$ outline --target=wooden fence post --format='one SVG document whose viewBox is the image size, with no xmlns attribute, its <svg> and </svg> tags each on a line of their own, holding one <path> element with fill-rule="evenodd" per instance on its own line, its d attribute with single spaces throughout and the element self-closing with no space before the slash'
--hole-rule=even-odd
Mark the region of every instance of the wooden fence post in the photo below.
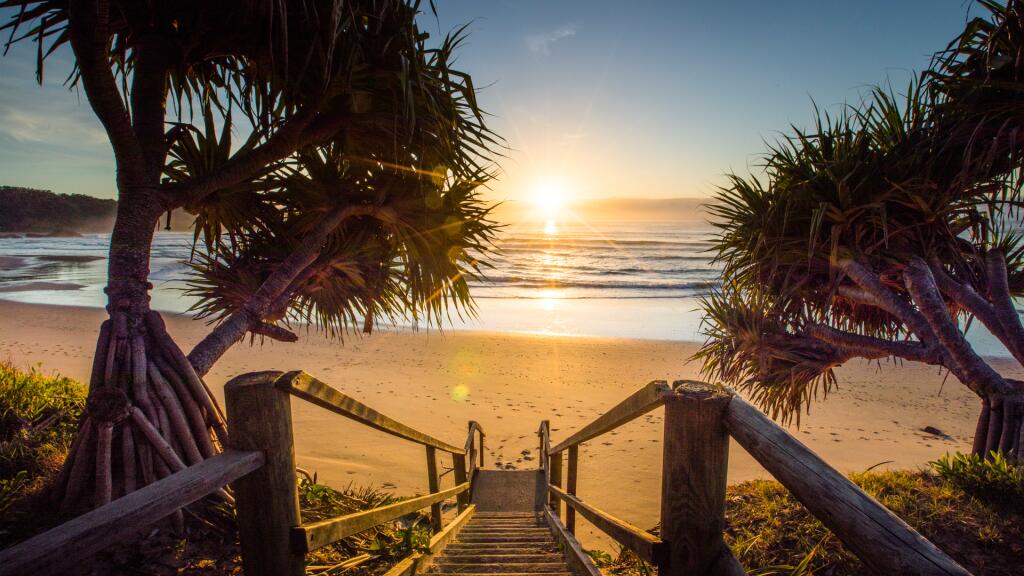
<svg viewBox="0 0 1024 576">
<path fill-rule="evenodd" d="M 260 372 L 239 376 L 224 385 L 228 424 L 230 428 L 229 447 L 238 450 L 261 450 L 265 452 L 265 465 L 231 484 L 236 497 L 237 519 L 244 572 L 248 576 L 304 576 L 304 554 L 295 552 L 290 544 L 290 530 L 301 523 L 296 479 L 290 397 L 288 393 L 273 386 L 281 372 Z"/>
<path fill-rule="evenodd" d="M 577 484 L 578 460 L 578 444 L 568 448 L 568 465 L 566 483 L 566 493 L 576 496 Z M 575 522 L 576 512 L 574 508 L 566 505 L 565 525 L 569 533 L 575 534 Z"/>
<path fill-rule="evenodd" d="M 557 487 L 562 487 L 562 462 L 563 456 L 562 451 L 554 454 L 549 455 L 550 484 Z M 554 494 L 549 492 L 549 505 L 556 516 L 561 517 L 561 500 Z"/>
<path fill-rule="evenodd" d="M 428 482 L 429 492 L 432 494 L 439 492 L 439 477 L 437 471 L 437 466 L 436 449 L 432 446 L 426 446 L 426 452 L 428 475 Z M 436 503 L 431 505 L 431 524 L 433 533 L 437 533 L 442 530 L 441 503 Z"/>
<path fill-rule="evenodd" d="M 723 541 L 729 438 L 724 422 L 724 412 L 731 398 L 727 392 L 704 383 L 678 382 L 674 392 L 665 394 L 664 449 L 660 538 L 667 542 L 667 556 L 659 562 L 659 573 L 674 576 L 716 574 L 745 574 Z"/>
<path fill-rule="evenodd" d="M 467 454 L 456 454 L 452 453 L 455 485 L 459 486 L 467 481 Z M 465 491 L 457 494 L 458 512 L 463 512 L 469 504 L 469 492 Z"/>
</svg>

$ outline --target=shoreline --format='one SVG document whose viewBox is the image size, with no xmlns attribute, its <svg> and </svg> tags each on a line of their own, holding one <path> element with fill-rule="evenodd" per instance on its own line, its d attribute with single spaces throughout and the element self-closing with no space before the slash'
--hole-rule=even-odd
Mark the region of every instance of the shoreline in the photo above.
<svg viewBox="0 0 1024 576">
<path fill-rule="evenodd" d="M 205 379 L 220 401 L 224 385 L 230 378 L 249 371 L 302 369 L 386 415 L 458 446 L 465 440 L 468 419 L 479 420 L 486 433 L 486 466 L 493 467 L 496 461 L 510 462 L 520 469 L 537 467 L 537 428 L 541 419 L 550 419 L 554 442 L 588 423 L 651 380 L 697 379 L 698 367 L 685 361 L 699 344 L 676 341 L 599 337 L 573 337 L 460 330 L 442 332 L 385 331 L 336 343 L 304 330 L 297 344 L 268 343 L 262 347 L 240 343 L 231 349 Z M 943 376 L 929 366 L 877 366 L 864 361 L 838 370 L 839 388 L 817 402 L 791 432 L 842 473 L 862 471 L 881 462 L 883 468 L 918 468 L 948 452 L 969 450 L 980 401 L 956 380 L 948 381 L 939 396 Z M 374 484 L 404 496 L 427 490 L 422 448 L 355 424 L 308 403 L 295 401 L 293 407 L 298 464 L 332 486 Z M 655 525 L 659 508 L 662 412 L 655 411 L 585 445 L 580 456 L 579 494 L 581 498 L 643 528 Z M 98 326 L 105 317 L 103 309 L 16 303 L 0 299 L 0 359 L 9 359 L 19 368 L 33 367 L 87 381 Z M 169 332 L 186 351 L 207 332 L 205 324 L 180 315 L 165 314 Z M 729 483 L 767 477 L 767 473 L 735 443 L 730 454 Z M 589 525 L 581 530 L 581 538 L 587 547 L 609 547 Z M 995 367 L 1011 377 L 1024 378 L 1024 371 L 999 358 Z M 932 425 L 951 437 L 943 439 L 920 431 Z M 442 488 L 452 482 L 450 475 L 443 478 Z"/>
</svg>

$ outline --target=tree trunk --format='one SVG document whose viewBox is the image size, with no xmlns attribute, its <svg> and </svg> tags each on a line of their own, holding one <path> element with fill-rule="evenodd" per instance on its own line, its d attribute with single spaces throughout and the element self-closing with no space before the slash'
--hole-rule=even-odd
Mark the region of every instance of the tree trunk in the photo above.
<svg viewBox="0 0 1024 576">
<path fill-rule="evenodd" d="M 1013 394 L 1007 395 L 992 394 L 982 399 L 982 410 L 978 420 L 972 449 L 972 453 L 989 458 L 993 453 L 998 452 L 1012 459 L 1021 460 L 1021 451 L 1024 447 L 1024 383 L 1017 381 L 1011 381 L 1018 390 Z"/>
<path fill-rule="evenodd" d="M 109 318 L 100 328 L 90 381 L 85 419 L 54 488 L 63 513 L 74 513 L 99 506 L 217 453 L 226 442 L 223 415 L 210 393 L 166 331 L 162 317 L 149 309 L 149 260 L 154 231 L 163 210 L 158 199 L 137 188 L 121 191 L 116 223 L 111 238 L 107 289 Z"/>
</svg>

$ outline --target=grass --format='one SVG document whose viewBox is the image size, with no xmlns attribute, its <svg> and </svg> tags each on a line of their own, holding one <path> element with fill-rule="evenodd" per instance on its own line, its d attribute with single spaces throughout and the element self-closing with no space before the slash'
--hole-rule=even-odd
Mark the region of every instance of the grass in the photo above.
<svg viewBox="0 0 1024 576">
<path fill-rule="evenodd" d="M 17 515 L 13 507 L 20 499 L 39 496 L 47 482 L 59 468 L 69 448 L 85 403 L 85 388 L 75 381 L 67 378 L 43 375 L 37 367 L 26 371 L 17 370 L 8 362 L 0 362 L 0 513 L 5 525 L 24 519 Z M 0 543 L 5 540 L 4 530 L 0 527 Z"/>
<path fill-rule="evenodd" d="M 7 362 L 0 362 L 0 549 L 18 542 L 60 523 L 47 490 L 68 452 L 85 405 L 86 388 L 72 379 L 44 374 L 38 366 L 23 372 Z M 112 546 L 86 563 L 93 573 L 185 574 L 219 576 L 242 572 L 233 509 L 211 498 L 187 508 L 184 532 L 149 531 L 136 541 Z M 425 514 L 411 514 L 394 523 L 379 526 L 307 555 L 307 573 L 315 576 L 379 574 L 411 552 L 425 547 L 431 534 Z M 375 488 L 350 486 L 340 491 L 318 483 L 315 475 L 300 470 L 299 493 L 303 521 L 309 522 L 382 506 L 402 499 Z"/>
</svg>

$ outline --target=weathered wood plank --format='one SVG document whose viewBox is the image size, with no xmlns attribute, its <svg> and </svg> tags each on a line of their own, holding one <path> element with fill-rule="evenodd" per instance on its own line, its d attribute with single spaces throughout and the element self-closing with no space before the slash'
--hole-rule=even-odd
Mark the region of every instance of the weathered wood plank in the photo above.
<svg viewBox="0 0 1024 576">
<path fill-rule="evenodd" d="M 966 576 L 970 573 L 866 493 L 823 461 L 814 453 L 761 412 L 738 396 L 734 396 L 725 412 L 725 424 L 731 435 L 854 553 L 867 565 L 880 574 L 925 575 L 953 575 Z"/>
<path fill-rule="evenodd" d="M 557 516 L 550 509 L 544 511 L 544 516 L 551 530 L 562 549 L 565 560 L 575 576 L 602 576 L 600 571 L 571 532 L 559 520 Z M 572 511 L 571 506 L 567 506 L 567 510 Z"/>
<path fill-rule="evenodd" d="M 467 455 L 452 455 L 453 463 L 453 467 L 454 481 L 457 486 L 468 481 L 468 477 L 466 459 Z M 469 491 L 458 494 L 457 499 L 459 513 L 463 512 L 469 504 Z"/>
<path fill-rule="evenodd" d="M 563 457 L 561 453 L 554 453 L 549 456 L 549 461 L 548 468 L 550 472 L 549 483 L 553 486 L 561 488 L 562 484 L 562 465 Z M 553 494 L 549 494 L 549 507 L 554 510 L 557 516 L 560 516 L 561 505 L 559 499 Z"/>
<path fill-rule="evenodd" d="M 12 576 L 30 574 L 41 576 L 56 574 L 71 573 L 79 562 L 112 544 L 123 541 L 137 531 L 206 496 L 244 475 L 249 474 L 263 465 L 265 458 L 263 452 L 229 450 L 128 494 L 107 505 L 84 514 L 48 531 L 0 552 L 0 576 Z"/>
<path fill-rule="evenodd" d="M 426 446 L 427 471 L 428 479 L 428 488 L 430 494 L 435 494 L 439 492 L 439 478 L 437 470 L 437 460 L 436 449 L 432 446 Z M 430 521 L 433 533 L 439 533 L 442 528 L 441 506 L 440 502 L 431 503 Z"/>
<path fill-rule="evenodd" d="M 674 393 L 665 395 L 665 408 L 660 535 L 667 543 L 666 565 L 661 567 L 659 574 L 677 576 L 718 573 L 711 570 L 725 553 L 738 565 L 723 541 L 729 444 L 729 437 L 724 424 L 724 411 L 731 398 L 724 390 L 704 383 L 688 382 L 679 384 Z M 723 559 L 723 566 L 730 566 L 728 559 Z"/>
<path fill-rule="evenodd" d="M 566 493 L 576 496 L 578 471 L 579 446 L 575 445 L 568 449 L 568 460 L 566 486 Z M 575 510 L 570 506 L 566 506 L 565 527 L 570 534 L 575 534 Z"/>
<path fill-rule="evenodd" d="M 295 371 L 284 374 L 278 381 L 277 385 L 298 397 L 367 426 L 404 439 L 454 454 L 464 454 L 466 450 L 451 445 L 414 429 L 378 412 L 321 381 L 302 371 Z"/>
<path fill-rule="evenodd" d="M 406 557 L 390 568 L 383 576 L 412 576 L 418 572 L 418 566 L 424 558 L 424 555 L 420 553 L 414 553 Z"/>
<path fill-rule="evenodd" d="M 455 496 L 469 488 L 469 482 L 432 494 L 406 500 L 389 505 L 304 525 L 293 527 L 291 533 L 293 547 L 304 553 L 314 550 L 352 535 Z"/>
<path fill-rule="evenodd" d="M 290 547 L 290 530 L 301 523 L 296 475 L 290 399 L 289 393 L 274 387 L 280 372 L 247 373 L 225 384 L 225 397 L 230 434 L 229 441 L 233 449 L 266 450 L 266 466 L 232 484 L 236 497 L 236 511 L 244 573 L 249 576 L 304 576 L 304 554 Z"/>
<path fill-rule="evenodd" d="M 560 452 L 571 446 L 580 444 L 614 429 L 628 422 L 645 414 L 662 404 L 662 395 L 671 391 L 665 381 L 653 381 L 642 388 L 577 432 L 550 449 L 550 455 Z"/>
<path fill-rule="evenodd" d="M 433 536 L 430 540 L 428 548 L 431 555 L 436 555 L 443 551 L 449 542 L 455 537 L 474 515 L 476 509 L 476 505 L 469 505 L 467 508 L 454 518 L 438 533 Z"/>
<path fill-rule="evenodd" d="M 549 485 L 549 491 L 559 498 L 598 528 L 607 534 L 616 541 L 637 554 L 640 558 L 653 564 L 660 565 L 665 551 L 665 543 L 659 538 L 640 528 L 613 516 L 586 503 L 556 487 Z"/>
</svg>

